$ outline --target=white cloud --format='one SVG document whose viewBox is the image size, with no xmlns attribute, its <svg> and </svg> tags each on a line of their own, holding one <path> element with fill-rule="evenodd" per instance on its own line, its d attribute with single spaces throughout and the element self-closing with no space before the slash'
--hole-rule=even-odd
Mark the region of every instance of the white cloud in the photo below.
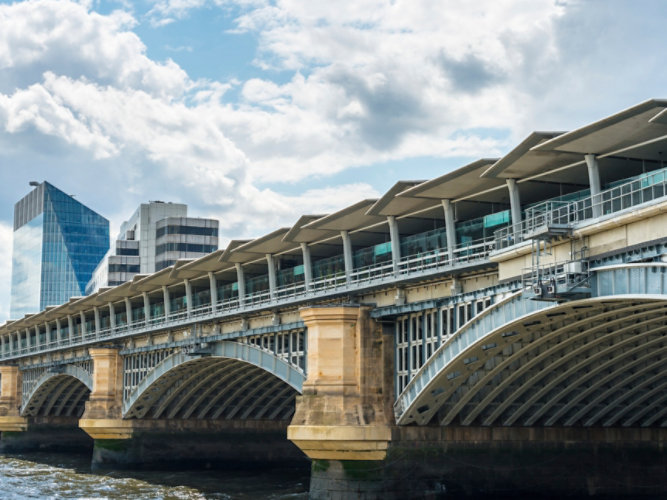
<svg viewBox="0 0 667 500">
<path fill-rule="evenodd" d="M 13 227 L 3 222 L 0 222 L 0 264 L 0 282 L 6 285 L 0 287 L 0 323 L 9 318 L 10 298 L 11 280 L 12 244 L 12 239 Z"/>
</svg>

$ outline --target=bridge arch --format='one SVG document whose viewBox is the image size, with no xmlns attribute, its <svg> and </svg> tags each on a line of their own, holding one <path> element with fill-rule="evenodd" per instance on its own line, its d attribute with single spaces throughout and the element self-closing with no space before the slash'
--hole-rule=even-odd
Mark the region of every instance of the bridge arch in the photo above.
<svg viewBox="0 0 667 500">
<path fill-rule="evenodd" d="M 597 284 L 606 280 L 604 289 L 624 293 L 559 304 L 540 303 L 523 299 L 519 293 L 499 303 L 463 327 L 430 358 L 398 398 L 395 405 L 396 420 L 401 424 L 417 423 L 423 425 L 436 419 L 442 424 L 501 426 L 615 426 L 653 426 L 667 424 L 665 412 L 658 414 L 661 405 L 657 403 L 667 390 L 667 269 L 661 264 L 628 264 L 600 269 L 594 279 Z"/>
<path fill-rule="evenodd" d="M 91 373 L 76 365 L 64 365 L 48 370 L 32 384 L 31 390 L 23 396 L 24 403 L 21 410 L 21 415 L 25 417 L 43 415 L 79 417 L 83 414 L 85 402 L 92 390 L 93 383 Z"/>
<path fill-rule="evenodd" d="M 294 397 L 301 392 L 305 376 L 301 370 L 272 353 L 251 345 L 228 341 L 216 343 L 207 353 L 191 354 L 179 351 L 165 358 L 150 371 L 129 394 L 123 405 L 123 418 L 214 419 L 288 419 L 294 411 Z"/>
</svg>

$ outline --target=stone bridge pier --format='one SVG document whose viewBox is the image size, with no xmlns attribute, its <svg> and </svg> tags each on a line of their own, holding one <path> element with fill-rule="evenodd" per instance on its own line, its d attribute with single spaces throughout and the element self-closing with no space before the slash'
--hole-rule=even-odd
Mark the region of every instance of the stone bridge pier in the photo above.
<svg viewBox="0 0 667 500">
<path fill-rule="evenodd" d="M 20 416 L 21 390 L 21 375 L 18 366 L 0 366 L 0 430 L 4 433 L 25 431 L 27 427 L 27 421 L 24 417 Z"/>
<path fill-rule="evenodd" d="M 391 436 L 393 391 L 392 386 L 393 363 L 386 363 L 392 341 L 386 338 L 381 324 L 370 319 L 366 307 L 311 307 L 300 312 L 308 330 L 308 373 L 301 396 L 297 398 L 296 411 L 288 430 L 288 436 L 312 461 L 311 496 L 349 498 L 379 493 L 384 489 L 383 466 Z"/>
</svg>

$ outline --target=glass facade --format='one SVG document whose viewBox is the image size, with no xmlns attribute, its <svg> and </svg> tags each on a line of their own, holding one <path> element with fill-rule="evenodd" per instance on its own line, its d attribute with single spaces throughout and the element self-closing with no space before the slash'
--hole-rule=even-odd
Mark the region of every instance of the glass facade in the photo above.
<svg viewBox="0 0 667 500">
<path fill-rule="evenodd" d="M 62 304 L 74 296 L 82 296 L 95 268 L 109 248 L 109 221 L 45 181 L 15 205 L 13 254 L 12 259 L 12 284 L 10 314 L 15 320 L 26 314 L 35 313 L 50 305 Z"/>
</svg>

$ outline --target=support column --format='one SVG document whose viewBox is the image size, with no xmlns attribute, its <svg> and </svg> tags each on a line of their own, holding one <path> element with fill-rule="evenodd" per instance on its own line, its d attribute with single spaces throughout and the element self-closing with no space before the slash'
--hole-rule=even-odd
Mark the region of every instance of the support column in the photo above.
<svg viewBox="0 0 667 500">
<path fill-rule="evenodd" d="M 192 288 L 191 283 L 189 279 L 184 279 L 184 285 L 186 300 L 186 308 L 188 318 L 191 314 L 192 310 Z"/>
<path fill-rule="evenodd" d="M 349 234 L 347 230 L 341 231 L 341 235 L 343 243 L 344 257 L 345 274 L 347 283 L 350 283 L 352 280 L 352 274 L 354 267 L 351 240 Z"/>
<path fill-rule="evenodd" d="M 387 217 L 390 234 L 392 257 L 393 271 L 396 276 L 399 272 L 399 263 L 401 258 L 400 241 L 400 235 L 398 225 L 395 216 L 391 215 Z"/>
<path fill-rule="evenodd" d="M 310 290 L 312 285 L 312 263 L 310 251 L 310 248 L 306 242 L 300 242 L 303 257 L 304 275 L 304 283 L 306 291 Z"/>
<path fill-rule="evenodd" d="M 89 399 L 86 403 L 84 413 L 79 421 L 79 427 L 96 440 L 100 439 L 107 440 L 129 439 L 132 435 L 133 421 L 122 419 L 123 369 L 123 362 L 118 349 L 108 348 L 90 348 L 89 352 L 93 362 L 93 386 Z"/>
<path fill-rule="evenodd" d="M 592 204 L 593 217 L 596 218 L 602 215 L 600 194 L 601 190 L 601 184 L 599 172 L 599 165 L 596 156 L 592 154 L 586 154 L 585 159 L 588 170 L 589 181 Z"/>
<path fill-rule="evenodd" d="M 68 332 L 67 339 L 69 344 L 73 343 L 74 335 L 74 324 L 73 317 L 70 315 L 67 316 L 68 322 Z"/>
<path fill-rule="evenodd" d="M 276 269 L 275 262 L 274 258 L 272 254 L 266 254 L 267 268 L 268 277 L 269 281 L 269 291 L 271 300 L 274 300 L 276 295 Z"/>
<path fill-rule="evenodd" d="M 237 274 L 237 282 L 238 292 L 239 306 L 243 306 L 245 302 L 245 280 L 243 266 L 239 263 L 235 263 L 235 266 Z"/>
<path fill-rule="evenodd" d="M 50 324 L 47 322 L 44 323 L 45 329 L 45 346 L 48 346 L 51 342 L 50 328 Z"/>
<path fill-rule="evenodd" d="M 150 300 L 147 292 L 142 292 L 143 301 L 144 305 L 144 320 L 146 324 L 149 324 L 151 317 L 150 304 Z"/>
<path fill-rule="evenodd" d="M 43 345 L 40 341 L 40 330 L 39 326 L 35 326 L 35 331 L 36 335 L 35 342 L 36 346 L 39 348 L 43 347 Z"/>
<path fill-rule="evenodd" d="M 116 330 L 116 324 L 115 307 L 113 303 L 109 302 L 108 304 L 110 316 L 110 329 L 112 333 Z"/>
<path fill-rule="evenodd" d="M 20 416 L 21 392 L 21 375 L 18 366 L 0 366 L 0 431 L 5 432 L 18 432 L 27 430 L 27 419 Z"/>
<path fill-rule="evenodd" d="M 101 321 L 99 308 L 96 306 L 94 306 L 94 312 L 95 332 L 95 336 L 99 338 L 101 327 Z"/>
<path fill-rule="evenodd" d="M 61 334 L 62 327 L 60 318 L 56 318 L 56 341 L 59 346 L 62 340 L 62 332 Z"/>
<path fill-rule="evenodd" d="M 86 317 L 84 312 L 80 311 L 81 330 L 81 334 L 82 340 L 85 335 L 86 335 L 87 331 L 86 324 Z"/>
<path fill-rule="evenodd" d="M 521 234 L 521 227 L 520 225 L 522 221 L 521 212 L 521 207 L 519 190 L 515 179 L 506 179 L 507 186 L 509 191 L 510 203 L 511 221 L 515 235 L 515 241 L 519 242 L 519 237 Z"/>
<path fill-rule="evenodd" d="M 316 460 L 379 461 L 384 459 L 391 436 L 389 424 L 391 416 L 386 413 L 384 397 L 392 397 L 384 386 L 384 373 L 382 332 L 368 314 L 369 308 L 354 306 L 309 307 L 299 312 L 307 328 L 307 378 L 303 385 L 303 395 L 297 397 L 296 411 L 288 429 L 288 437 L 309 457 Z"/>
<path fill-rule="evenodd" d="M 210 292 L 211 304 L 211 309 L 214 313 L 217 309 L 218 296 L 217 293 L 217 280 L 213 272 L 209 271 L 208 273 L 209 281 Z"/>
<path fill-rule="evenodd" d="M 166 285 L 163 285 L 162 288 L 163 293 L 164 313 L 165 319 L 168 319 L 171 313 L 170 308 L 171 307 L 170 302 L 170 294 L 168 289 Z"/>
<path fill-rule="evenodd" d="M 456 244 L 456 233 L 455 222 L 454 207 L 450 199 L 441 200 L 444 212 L 448 257 L 450 264 L 453 264 L 454 260 Z"/>
<path fill-rule="evenodd" d="M 4 357 L 6 354 L 6 336 L 2 335 L 1 337 L 0 335 L 0 354 L 4 359 Z"/>
<path fill-rule="evenodd" d="M 130 299 L 126 297 L 125 296 L 124 301 L 126 312 L 126 324 L 128 328 L 132 321 L 132 307 Z"/>
<path fill-rule="evenodd" d="M 26 343 L 26 347 L 27 351 L 30 351 L 32 345 L 31 338 L 30 329 L 28 328 L 25 329 Z"/>
</svg>

